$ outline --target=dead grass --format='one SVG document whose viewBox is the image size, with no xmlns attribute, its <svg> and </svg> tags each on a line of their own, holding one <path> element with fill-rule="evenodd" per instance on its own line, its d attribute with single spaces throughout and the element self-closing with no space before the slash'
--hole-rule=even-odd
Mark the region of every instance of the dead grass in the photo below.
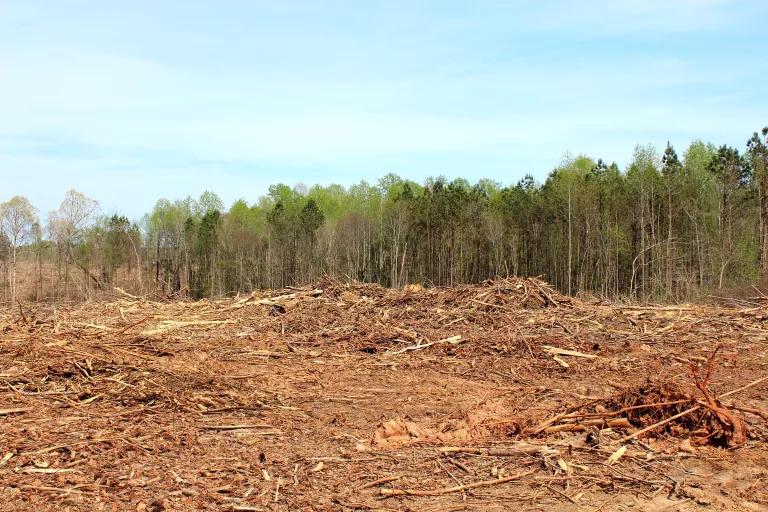
<svg viewBox="0 0 768 512">
<path fill-rule="evenodd" d="M 113 300 L 76 305 L 39 305 L 0 311 L 0 510 L 509 510 L 694 510 L 707 504 L 711 510 L 760 510 L 768 506 L 766 398 L 768 311 L 762 307 L 740 309 L 717 306 L 638 306 L 568 300 L 538 280 L 521 278 L 446 289 L 387 290 L 374 285 L 345 285 L 328 279 L 311 288 L 259 293 L 233 299 L 194 302 L 154 301 L 117 295 Z M 629 436 L 695 407 L 694 411 L 634 438 Z M 744 425 L 744 440 L 734 434 L 739 421 Z"/>
</svg>

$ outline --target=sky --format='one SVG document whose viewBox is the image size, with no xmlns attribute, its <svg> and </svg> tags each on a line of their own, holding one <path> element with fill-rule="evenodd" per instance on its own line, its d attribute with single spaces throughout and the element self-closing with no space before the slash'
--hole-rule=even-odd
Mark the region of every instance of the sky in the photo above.
<svg viewBox="0 0 768 512">
<path fill-rule="evenodd" d="M 104 213 L 121 212 L 136 220 L 161 197 L 177 199 L 211 189 L 228 204 L 241 197 L 253 203 L 271 184 L 375 182 L 390 171 L 419 182 L 430 176 L 488 178 L 512 185 L 529 172 L 541 182 L 568 151 L 626 165 L 636 144 L 652 143 L 661 151 L 668 140 L 681 152 L 695 138 L 742 148 L 752 132 L 768 124 L 766 33 L 768 2 L 737 0 L 385 1 L 233 1 L 0 0 L 0 201 L 18 194 L 28 196 L 43 217 L 60 203 L 66 190 L 74 188 L 100 201 Z"/>
</svg>

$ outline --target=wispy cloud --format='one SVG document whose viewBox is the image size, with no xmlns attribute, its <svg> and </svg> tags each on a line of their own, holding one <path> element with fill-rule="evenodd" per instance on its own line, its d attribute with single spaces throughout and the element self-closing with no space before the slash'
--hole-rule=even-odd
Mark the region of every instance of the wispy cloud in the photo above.
<svg viewBox="0 0 768 512">
<path fill-rule="evenodd" d="M 422 175 L 442 173 L 514 181 L 527 171 L 543 177 L 564 151 L 585 152 L 622 162 L 638 141 L 686 143 L 697 136 L 735 144 L 768 119 L 768 106 L 762 99 L 768 62 L 758 56 L 763 3 L 716 0 L 588 2 L 526 3 L 429 4 L 335 5 L 231 2 L 226 10 L 196 5 L 135 3 L 74 10 L 59 3 L 5 3 L 0 22 L 0 173 L 14 194 L 26 189 L 29 175 L 36 175 L 59 196 L 67 186 L 92 187 L 94 195 L 125 202 L 126 195 L 109 191 L 116 182 L 146 203 L 157 194 L 175 195 L 195 187 L 251 191 L 252 198 L 276 180 L 337 179 L 348 182 L 393 171 Z M 237 187 L 213 177 L 223 172 Z"/>
</svg>

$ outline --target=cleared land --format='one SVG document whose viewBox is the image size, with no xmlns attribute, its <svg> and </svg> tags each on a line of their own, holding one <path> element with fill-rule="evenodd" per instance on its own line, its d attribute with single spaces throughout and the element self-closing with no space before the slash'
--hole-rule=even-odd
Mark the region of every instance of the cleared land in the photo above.
<svg viewBox="0 0 768 512">
<path fill-rule="evenodd" d="M 640 306 L 569 300 L 535 279 L 521 279 L 444 289 L 390 291 L 377 286 L 323 282 L 312 288 L 279 291 L 226 300 L 191 302 L 150 300 L 123 295 L 109 302 L 16 308 L 0 312 L 0 510 L 414 510 L 765 510 L 768 506 L 768 377 L 768 307 L 732 308 L 713 306 Z"/>
</svg>

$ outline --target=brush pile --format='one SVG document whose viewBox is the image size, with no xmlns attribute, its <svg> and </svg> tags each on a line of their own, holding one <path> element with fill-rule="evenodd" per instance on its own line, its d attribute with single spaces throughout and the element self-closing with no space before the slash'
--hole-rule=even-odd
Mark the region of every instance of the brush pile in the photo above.
<svg viewBox="0 0 768 512">
<path fill-rule="evenodd" d="M 615 395 L 596 402 L 591 402 L 580 411 L 569 412 L 535 430 L 535 434 L 568 431 L 585 431 L 598 427 L 636 431 L 620 440 L 625 442 L 636 437 L 641 433 L 655 436 L 664 435 L 680 438 L 689 438 L 694 446 L 710 445 L 720 447 L 738 447 L 747 441 L 747 432 L 743 419 L 736 411 L 731 411 L 714 398 L 709 390 L 702 383 L 701 392 L 704 398 L 698 398 L 673 381 L 662 381 L 650 378 L 646 383 L 625 389 Z"/>
</svg>

